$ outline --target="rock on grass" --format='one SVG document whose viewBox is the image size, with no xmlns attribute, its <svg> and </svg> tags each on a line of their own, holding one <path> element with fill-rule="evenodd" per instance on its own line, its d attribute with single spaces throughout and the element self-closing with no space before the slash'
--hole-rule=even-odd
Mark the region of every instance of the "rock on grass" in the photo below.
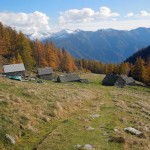
<svg viewBox="0 0 150 150">
<path fill-rule="evenodd" d="M 110 136 L 108 140 L 108 142 L 123 143 L 125 142 L 125 139 L 122 137 L 116 137 Z"/>
<path fill-rule="evenodd" d="M 85 144 L 83 148 L 83 150 L 95 150 L 95 148 L 93 148 L 93 146 L 89 144 Z"/>
<path fill-rule="evenodd" d="M 124 128 L 124 131 L 130 133 L 139 137 L 143 136 L 143 133 L 140 131 L 136 129 L 131 127 L 126 127 L 128 128 Z"/>
<path fill-rule="evenodd" d="M 6 134 L 6 138 L 11 144 L 15 145 L 16 143 L 15 138 L 8 134 Z"/>
<path fill-rule="evenodd" d="M 76 145 L 78 146 L 76 146 L 78 150 L 95 150 L 95 149 L 92 145 L 88 144 L 83 145 L 85 146 L 78 144 Z"/>
</svg>

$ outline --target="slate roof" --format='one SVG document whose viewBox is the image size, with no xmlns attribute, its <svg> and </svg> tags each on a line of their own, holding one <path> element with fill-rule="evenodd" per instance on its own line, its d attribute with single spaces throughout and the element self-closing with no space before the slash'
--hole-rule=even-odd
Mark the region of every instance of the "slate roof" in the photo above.
<svg viewBox="0 0 150 150">
<path fill-rule="evenodd" d="M 113 86 L 122 86 L 122 87 L 126 85 L 134 85 L 135 84 L 135 80 L 131 77 L 129 77 L 125 75 L 119 75 L 111 74 L 107 74 L 103 80 L 102 84 L 104 85 Z"/>
<path fill-rule="evenodd" d="M 129 77 L 125 75 L 120 75 L 120 77 L 127 83 L 125 84 L 135 83 L 135 80 L 131 77 Z"/>
<path fill-rule="evenodd" d="M 113 86 L 114 85 L 118 78 L 118 76 L 114 74 L 107 74 L 103 80 L 103 82 L 102 80 L 103 85 Z"/>
<path fill-rule="evenodd" d="M 47 67 L 45 68 L 39 68 L 37 69 L 38 73 L 38 75 L 46 75 L 53 74 L 54 73 L 52 67 Z"/>
<path fill-rule="evenodd" d="M 4 73 L 17 72 L 21 71 L 25 71 L 25 68 L 23 63 L 19 64 L 15 64 L 7 65 L 3 65 L 4 71 Z"/>
<path fill-rule="evenodd" d="M 58 76 L 57 81 L 58 82 L 68 82 L 79 81 L 80 79 L 79 75 L 77 74 L 64 74 L 66 75 L 62 75 Z"/>
</svg>

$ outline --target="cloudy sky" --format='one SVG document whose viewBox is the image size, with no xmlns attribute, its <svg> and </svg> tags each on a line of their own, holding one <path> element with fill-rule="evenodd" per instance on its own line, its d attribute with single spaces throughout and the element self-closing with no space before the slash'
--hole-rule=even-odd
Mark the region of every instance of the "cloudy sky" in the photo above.
<svg viewBox="0 0 150 150">
<path fill-rule="evenodd" d="M 0 0 L 0 22 L 6 25 L 9 25 L 18 30 L 20 30 L 27 34 L 35 32 L 43 32 L 41 33 L 49 32 L 53 32 L 64 29 L 68 29 L 73 30 L 77 29 L 93 31 L 93 30 L 110 28 L 128 30 L 139 27 L 150 27 L 150 10 L 149 8 L 150 4 L 150 0 Z"/>
</svg>

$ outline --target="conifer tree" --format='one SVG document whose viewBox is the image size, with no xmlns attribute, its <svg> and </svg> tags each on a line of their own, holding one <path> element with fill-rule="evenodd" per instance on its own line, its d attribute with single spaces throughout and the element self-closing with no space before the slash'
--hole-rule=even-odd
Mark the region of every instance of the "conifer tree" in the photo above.
<svg viewBox="0 0 150 150">
<path fill-rule="evenodd" d="M 41 67 L 45 67 L 43 66 L 42 65 L 42 57 L 44 57 L 44 53 L 45 53 L 43 44 L 39 41 L 37 39 L 32 45 L 33 51 L 33 55 L 36 62 L 36 66 Z"/>
<path fill-rule="evenodd" d="M 63 71 L 71 72 L 76 70 L 77 68 L 76 67 L 73 59 L 72 56 L 63 49 L 62 51 L 63 55 L 63 62 L 62 60 L 63 66 L 62 67 Z"/>
<path fill-rule="evenodd" d="M 61 50 L 59 49 L 57 50 L 58 64 L 58 68 L 56 68 L 60 71 L 62 71 L 63 67 L 63 55 Z"/>
<path fill-rule="evenodd" d="M 75 62 L 72 56 L 66 52 L 63 53 L 60 49 L 57 49 L 53 43 L 48 43 L 44 44 L 37 40 L 35 41 L 30 41 L 22 32 L 18 33 L 10 27 L 7 27 L 0 23 L 0 55 L 2 55 L 11 63 L 24 63 L 27 70 L 31 70 L 34 67 L 44 67 L 51 66 L 55 70 L 74 71 L 76 68 Z"/>
<path fill-rule="evenodd" d="M 23 33 L 20 32 L 19 35 L 19 52 L 27 69 L 31 70 L 32 66 L 34 65 L 34 61 L 32 57 L 31 52 L 32 52 L 31 49 L 30 41 L 25 37 Z"/>
<path fill-rule="evenodd" d="M 10 60 L 10 64 L 16 64 L 17 62 L 15 57 L 12 57 Z"/>
<path fill-rule="evenodd" d="M 146 63 L 146 69 L 145 78 L 145 82 L 149 87 L 150 85 L 150 57 L 149 57 Z"/>
<path fill-rule="evenodd" d="M 48 64 L 48 66 L 52 67 L 55 71 L 56 70 L 58 66 L 57 62 L 58 60 L 57 61 L 57 57 L 54 47 L 55 46 L 51 43 L 46 43 L 44 46 L 46 54 L 46 60 Z"/>
<path fill-rule="evenodd" d="M 113 72 L 114 68 L 113 63 L 112 65 L 111 63 L 107 65 L 107 74 L 109 74 Z"/>
<path fill-rule="evenodd" d="M 132 75 L 136 80 L 144 82 L 145 70 L 144 62 L 140 56 L 139 59 L 138 57 L 133 67 L 132 74 Z"/>
<path fill-rule="evenodd" d="M 23 63 L 22 59 L 19 53 L 17 54 L 16 63 Z"/>
<path fill-rule="evenodd" d="M 129 63 L 121 63 L 119 66 L 119 74 L 124 74 L 129 75 L 130 68 L 129 67 Z"/>
</svg>

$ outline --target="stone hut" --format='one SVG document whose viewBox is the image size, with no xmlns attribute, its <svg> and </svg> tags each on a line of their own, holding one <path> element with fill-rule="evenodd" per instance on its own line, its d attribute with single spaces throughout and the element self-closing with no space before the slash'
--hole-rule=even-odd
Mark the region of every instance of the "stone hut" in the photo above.
<svg viewBox="0 0 150 150">
<path fill-rule="evenodd" d="M 44 68 L 38 68 L 37 71 L 38 74 L 37 77 L 43 79 L 48 80 L 52 80 L 53 78 L 54 71 L 53 71 L 52 67 L 48 67 Z"/>
<path fill-rule="evenodd" d="M 102 84 L 108 86 L 112 86 L 123 87 L 127 85 L 135 85 L 135 80 L 131 77 L 129 77 L 125 75 L 119 75 L 111 74 L 107 74 L 104 79 L 103 78 Z"/>
<path fill-rule="evenodd" d="M 21 76 L 25 78 L 25 68 L 23 63 L 19 63 L 21 64 L 13 64 L 7 65 L 3 65 L 4 73 L 4 75 L 9 76 Z"/>
</svg>

